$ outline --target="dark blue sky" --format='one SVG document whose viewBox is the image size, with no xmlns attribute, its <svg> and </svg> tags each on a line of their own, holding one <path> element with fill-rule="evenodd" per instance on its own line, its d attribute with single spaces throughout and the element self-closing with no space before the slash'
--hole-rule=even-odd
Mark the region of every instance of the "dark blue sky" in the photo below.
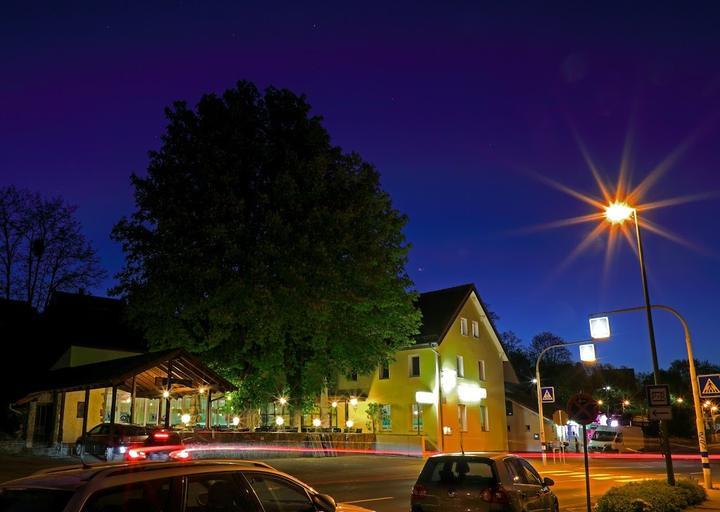
<svg viewBox="0 0 720 512">
<path fill-rule="evenodd" d="M 577 7 L 555 5 L 554 10 L 519 3 L 502 9 L 473 2 L 359 2 L 354 4 L 294 2 L 168 2 L 150 7 L 108 2 L 67 3 L 5 2 L 0 11 L 0 174 L 4 183 L 62 196 L 79 207 L 80 218 L 110 272 L 119 270 L 123 253 L 107 236 L 112 224 L 133 209 L 129 173 L 144 173 L 148 150 L 156 147 L 164 126 L 163 107 L 180 98 L 194 103 L 203 92 L 220 92 L 241 78 L 305 93 L 337 144 L 375 163 L 396 206 L 410 217 L 406 236 L 413 245 L 409 270 L 420 292 L 471 281 L 501 318 L 498 326 L 528 339 L 539 330 L 550 330 L 568 339 L 586 338 L 588 312 L 642 303 L 638 265 L 626 243 L 619 248 L 606 274 L 603 267 L 606 238 L 599 238 L 572 264 L 560 270 L 561 263 L 594 226 L 585 225 L 528 233 L 521 228 L 593 212 L 592 208 L 531 177 L 540 174 L 592 195 L 598 192 L 572 131 L 581 136 L 599 167 L 612 181 L 617 177 L 624 141 L 633 120 L 632 180 L 637 183 L 692 133 L 693 143 L 646 195 L 649 200 L 720 190 L 717 115 L 720 111 L 720 45 L 718 19 L 710 4 L 683 11 L 657 5 Z M 645 213 L 646 217 L 701 247 L 695 250 L 647 233 L 646 246 L 652 299 L 675 306 L 687 315 L 696 340 L 696 357 L 720 362 L 717 292 L 720 288 L 718 220 L 720 199 L 716 198 Z M 642 314 L 614 320 L 615 341 L 598 349 L 604 361 L 646 370 L 650 364 Z M 656 324 L 661 365 L 683 356 L 682 333 L 674 321 L 659 313 Z"/>
</svg>

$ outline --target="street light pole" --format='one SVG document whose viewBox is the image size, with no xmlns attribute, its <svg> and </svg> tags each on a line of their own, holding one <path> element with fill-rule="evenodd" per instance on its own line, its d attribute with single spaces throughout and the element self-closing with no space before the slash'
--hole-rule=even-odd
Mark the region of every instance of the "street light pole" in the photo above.
<svg viewBox="0 0 720 512">
<path fill-rule="evenodd" d="M 541 445 L 541 453 L 543 464 L 545 466 L 547 462 L 546 451 L 546 440 L 544 428 L 544 423 L 543 406 L 541 389 L 540 363 L 544 354 L 548 351 L 555 348 L 609 341 L 609 339 L 591 339 L 579 341 L 557 344 L 549 346 L 540 352 L 536 361 L 535 370 L 535 375 L 537 391 L 538 412 L 539 430 Z M 587 442 L 584 438 L 583 443 Z"/>
<path fill-rule="evenodd" d="M 689 327 L 684 317 L 674 308 L 664 305 L 650 305 L 651 308 L 667 311 L 674 315 L 681 323 L 683 328 L 688 358 L 689 368 L 695 413 L 696 427 L 698 435 L 698 442 L 701 459 L 704 482 L 706 489 L 712 489 L 712 479 L 705 430 L 703 412 L 700 401 L 700 395 Z M 592 316 L 603 316 L 612 314 L 641 311 L 647 308 L 644 306 L 638 307 L 624 308 L 591 315 Z"/>
</svg>

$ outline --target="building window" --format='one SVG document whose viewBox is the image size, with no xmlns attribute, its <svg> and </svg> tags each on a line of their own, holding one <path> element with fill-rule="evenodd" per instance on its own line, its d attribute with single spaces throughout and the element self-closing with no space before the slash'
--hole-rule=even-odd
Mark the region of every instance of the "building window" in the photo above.
<svg viewBox="0 0 720 512">
<path fill-rule="evenodd" d="M 422 432 L 424 427 L 423 416 L 423 409 L 422 405 L 417 403 L 413 403 L 411 410 L 411 429 L 416 432 Z"/>
<path fill-rule="evenodd" d="M 386 361 L 386 363 L 382 363 L 379 368 L 379 379 L 381 380 L 385 380 L 389 379 L 389 365 Z"/>
<path fill-rule="evenodd" d="M 420 377 L 420 355 L 413 355 L 409 357 L 409 377 Z"/>
<path fill-rule="evenodd" d="M 463 356 L 457 355 L 456 357 L 456 361 L 457 377 L 463 378 L 464 376 L 464 361 Z"/>
<path fill-rule="evenodd" d="M 506 400 L 505 403 L 506 411 L 506 415 L 509 416 L 513 416 L 514 414 L 513 405 L 512 401 L 508 400 Z"/>
<path fill-rule="evenodd" d="M 392 431 L 391 412 L 391 405 L 387 404 L 383 404 L 380 406 L 381 426 L 381 431 Z"/>
<path fill-rule="evenodd" d="M 479 360 L 478 363 L 479 376 L 479 380 L 484 381 L 486 380 L 485 361 L 483 360 Z"/>
<path fill-rule="evenodd" d="M 460 320 L 460 327 L 461 335 L 466 336 L 468 336 L 468 323 L 466 318 L 461 317 Z"/>
<path fill-rule="evenodd" d="M 358 379 L 358 375 L 356 371 L 352 371 L 348 377 L 350 381 L 357 381 Z"/>
<path fill-rule="evenodd" d="M 472 336 L 475 338 L 479 338 L 479 325 L 478 321 L 473 320 L 472 323 Z"/>
<path fill-rule="evenodd" d="M 85 401 L 81 401 L 77 403 L 76 410 L 76 418 L 81 419 L 84 417 L 85 405 Z"/>
<path fill-rule="evenodd" d="M 486 406 L 480 406 L 480 418 L 481 430 L 484 431 L 489 431 L 489 424 L 488 411 Z"/>
<path fill-rule="evenodd" d="M 525 425 L 526 427 L 526 431 L 528 431 L 528 433 L 531 429 L 530 425 Z"/>
<path fill-rule="evenodd" d="M 458 420 L 459 428 L 461 432 L 468 432 L 467 423 L 467 409 L 465 404 L 458 404 Z"/>
</svg>

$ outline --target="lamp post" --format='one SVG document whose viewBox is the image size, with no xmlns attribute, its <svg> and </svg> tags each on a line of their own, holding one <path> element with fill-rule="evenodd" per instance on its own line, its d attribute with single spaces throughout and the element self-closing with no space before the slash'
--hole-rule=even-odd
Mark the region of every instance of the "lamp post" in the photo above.
<svg viewBox="0 0 720 512">
<path fill-rule="evenodd" d="M 680 322 L 683 328 L 688 360 L 696 423 L 696 427 L 698 435 L 698 443 L 705 486 L 708 490 L 712 488 L 712 479 L 708 453 L 703 414 L 703 410 L 700 401 L 700 395 L 689 327 L 684 317 L 674 308 L 664 305 L 651 305 L 651 308 L 657 309 L 669 312 L 675 316 Z M 631 312 L 635 312 L 644 310 L 645 306 L 624 308 L 591 315 L 591 317 L 607 317 L 607 315 Z M 591 318 L 591 332 L 593 325 L 593 321 L 599 318 Z M 676 402 L 683 403 L 683 398 L 678 398 Z M 672 472 L 672 464 L 670 463 L 668 471 Z M 607 334 L 609 337 L 609 325 L 608 323 Z M 668 475 L 668 481 L 670 484 L 670 472 Z M 668 449 L 667 456 L 670 457 L 668 444 Z"/>
<path fill-rule="evenodd" d="M 543 406 L 541 388 L 540 363 L 542 358 L 545 353 L 552 349 L 562 347 L 591 344 L 594 342 L 598 342 L 609 341 L 609 339 L 592 339 L 590 340 L 586 340 L 557 344 L 549 346 L 540 352 L 536 361 L 535 370 L 535 380 L 537 392 L 538 412 L 539 430 L 541 445 L 541 453 L 543 464 L 544 466 L 547 462 L 546 453 L 546 441 L 544 427 L 544 423 Z M 594 361 L 594 351 L 592 360 L 587 359 L 587 361 Z"/>
<path fill-rule="evenodd" d="M 646 317 L 652 358 L 654 384 L 660 384 L 659 367 L 656 346 L 654 328 L 649 294 L 641 233 L 636 209 L 623 202 L 616 201 L 605 207 L 605 217 L 612 224 L 621 224 L 632 217 L 634 222 L 637 246 L 645 306 Z M 675 480 L 667 426 L 665 421 L 660 421 L 661 446 L 663 444 L 668 484 L 675 485 Z"/>
</svg>

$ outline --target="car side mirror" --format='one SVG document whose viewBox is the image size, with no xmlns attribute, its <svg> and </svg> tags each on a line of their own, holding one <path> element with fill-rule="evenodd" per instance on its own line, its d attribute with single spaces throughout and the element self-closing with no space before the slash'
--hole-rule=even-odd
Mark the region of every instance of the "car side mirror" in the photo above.
<svg viewBox="0 0 720 512">
<path fill-rule="evenodd" d="M 555 483 L 553 479 L 546 477 L 543 480 L 543 486 L 548 487 L 553 486 Z"/>
<path fill-rule="evenodd" d="M 336 503 L 333 497 L 326 494 L 315 494 L 313 497 L 313 501 L 317 508 L 322 512 L 336 512 Z"/>
</svg>

